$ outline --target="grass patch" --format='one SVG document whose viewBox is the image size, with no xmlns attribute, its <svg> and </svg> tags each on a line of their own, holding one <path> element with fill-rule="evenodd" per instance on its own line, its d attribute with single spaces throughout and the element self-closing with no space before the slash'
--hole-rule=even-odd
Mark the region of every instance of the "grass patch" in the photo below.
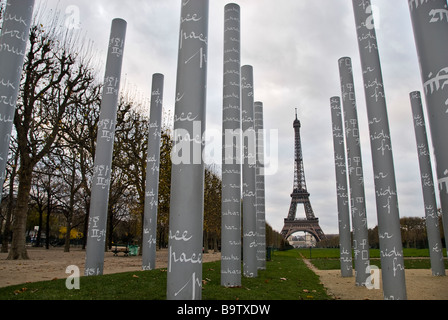
<svg viewBox="0 0 448 320">
<path fill-rule="evenodd" d="M 220 285 L 220 262 L 203 263 L 203 284 L 202 299 L 207 300 L 325 300 L 332 299 L 326 293 L 325 289 L 320 283 L 318 276 L 306 267 L 297 250 L 291 250 L 284 252 L 275 252 L 271 261 L 267 262 L 267 269 L 259 271 L 257 278 L 248 278 L 242 277 L 242 286 L 238 288 L 225 288 Z M 65 285 L 65 279 L 18 285 L 4 288 L 0 288 L 0 300 L 162 300 L 166 299 L 166 287 L 167 273 L 165 268 L 151 271 L 140 271 L 92 277 L 80 277 L 80 290 L 68 290 Z"/>
<path fill-rule="evenodd" d="M 304 257 L 311 260 L 314 266 L 320 270 L 335 270 L 340 269 L 340 263 L 339 259 L 340 255 L 339 249 L 327 249 L 315 248 L 311 249 L 299 249 L 298 252 Z M 405 269 L 430 269 L 431 265 L 429 257 L 429 249 L 422 249 L 404 248 L 403 251 L 405 259 L 404 261 L 405 265 Z M 370 249 L 370 264 L 375 265 L 381 268 L 380 255 L 380 249 Z M 448 268 L 448 261 L 445 257 L 445 268 Z M 444 249 L 444 255 L 446 258 L 446 249 Z"/>
<path fill-rule="evenodd" d="M 282 252 L 276 251 L 271 260 L 267 262 L 267 269 L 258 271 L 258 278 L 242 278 L 242 288 L 222 288 L 220 285 L 220 262 L 209 265 L 209 269 L 203 269 L 203 279 L 210 279 L 203 287 L 203 298 L 209 300 L 326 300 L 331 299 L 327 294 L 318 277 L 315 273 L 308 269 L 296 250 L 291 250 Z"/>
<path fill-rule="evenodd" d="M 297 249 L 299 253 L 308 259 L 313 258 L 311 259 L 320 258 L 334 258 L 339 259 L 340 255 L 340 250 L 337 248 L 311 248 L 311 252 L 309 248 L 303 248 L 301 249 Z M 429 249 L 424 249 L 404 248 L 403 251 L 404 257 L 430 257 Z M 380 249 L 370 249 L 370 258 L 380 258 Z M 445 258 L 447 255 L 446 249 L 444 247 L 443 252 Z"/>
<path fill-rule="evenodd" d="M 62 279 L 11 286 L 4 288 L 0 288 L 0 300 L 161 300 L 166 298 L 166 288 L 162 288 L 162 283 L 166 284 L 166 269 L 157 269 L 159 270 L 147 271 L 131 272 L 93 277 L 80 277 L 80 290 L 68 290 L 65 285 L 66 279 Z"/>
</svg>

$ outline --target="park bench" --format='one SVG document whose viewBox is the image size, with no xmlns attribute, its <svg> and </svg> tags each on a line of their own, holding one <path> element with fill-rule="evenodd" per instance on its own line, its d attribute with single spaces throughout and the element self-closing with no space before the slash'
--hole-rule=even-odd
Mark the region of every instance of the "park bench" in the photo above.
<svg viewBox="0 0 448 320">
<path fill-rule="evenodd" d="M 114 256 L 118 256 L 119 253 L 123 252 L 124 254 L 124 256 L 128 256 L 129 252 L 129 246 L 127 245 L 120 245 L 116 244 L 112 251 L 114 254 Z"/>
</svg>

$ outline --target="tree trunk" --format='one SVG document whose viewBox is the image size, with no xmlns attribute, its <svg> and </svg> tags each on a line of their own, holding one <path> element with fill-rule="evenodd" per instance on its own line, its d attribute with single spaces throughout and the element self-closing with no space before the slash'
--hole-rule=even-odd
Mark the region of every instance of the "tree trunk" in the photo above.
<svg viewBox="0 0 448 320">
<path fill-rule="evenodd" d="M 47 208 L 46 227 L 46 247 L 47 251 L 49 249 L 50 239 L 50 221 L 51 207 L 50 182 L 47 191 Z M 50 180 L 50 175 L 49 178 Z"/>
<path fill-rule="evenodd" d="M 9 189 L 9 199 L 7 209 L 6 220 L 5 227 L 2 240 L 2 244 L 1 253 L 8 253 L 9 242 L 11 234 L 11 228 L 12 216 L 14 205 L 14 183 L 17 172 L 17 168 L 18 158 L 19 156 L 17 151 L 14 159 L 14 163 L 12 166 L 12 171 L 10 176 Z"/>
<path fill-rule="evenodd" d="M 47 208 L 46 226 L 46 242 L 45 246 L 47 250 L 49 249 L 50 239 L 50 213 L 51 211 L 49 205 Z"/>
<path fill-rule="evenodd" d="M 74 213 L 75 197 L 75 193 L 80 189 L 75 187 L 75 178 L 76 172 L 75 163 L 73 163 L 72 174 L 70 184 L 71 182 L 69 207 L 67 219 L 67 231 L 66 235 L 65 242 L 64 252 L 70 252 L 70 240 L 71 236 L 72 222 Z"/>
<path fill-rule="evenodd" d="M 219 252 L 218 247 L 218 239 L 216 235 L 216 233 L 213 238 L 214 252 L 215 253 Z"/>
<path fill-rule="evenodd" d="M 107 224 L 107 229 L 108 227 L 107 236 L 108 240 L 107 240 L 105 248 L 105 252 L 112 250 L 113 244 L 113 232 L 114 226 L 113 228 L 114 218 L 113 213 L 109 205 Z M 118 239 L 116 239 L 117 241 L 118 243 Z"/>
<path fill-rule="evenodd" d="M 5 225 L 4 232 L 2 236 L 2 245 L 1 250 L 0 252 L 4 253 L 8 253 L 9 242 L 11 235 L 11 224 L 12 220 L 13 204 L 13 200 L 14 198 L 10 191 L 9 202 L 7 207 L 6 220 Z"/>
<path fill-rule="evenodd" d="M 138 254 L 139 256 L 143 256 L 143 247 L 144 229 L 144 211 L 142 211 L 141 214 L 141 222 L 142 220 L 141 227 L 141 236 L 138 240 L 139 251 Z M 142 209 L 144 205 L 145 204 L 141 204 Z"/>
<path fill-rule="evenodd" d="M 40 247 L 41 245 L 42 226 L 43 220 L 43 212 L 42 208 L 39 208 L 39 212 L 38 231 L 36 238 L 36 242 L 35 245 L 36 247 Z"/>
<path fill-rule="evenodd" d="M 64 253 L 65 252 L 70 252 L 70 245 L 71 227 L 72 229 L 71 222 L 71 215 L 67 220 L 67 224 L 66 228 L 67 230 L 65 237 Z"/>
<path fill-rule="evenodd" d="M 209 243 L 208 239 L 209 241 L 208 236 L 208 234 L 206 230 L 204 230 L 203 233 L 203 253 L 208 253 L 209 246 L 208 241 Z"/>
<path fill-rule="evenodd" d="M 159 237 L 158 241 L 158 245 L 159 249 L 165 248 L 165 225 L 163 223 L 160 225 L 158 225 L 158 237 Z"/>
<path fill-rule="evenodd" d="M 32 171 L 33 166 L 27 166 L 23 165 L 19 171 L 19 185 L 15 215 L 13 226 L 13 234 L 10 252 L 7 259 L 10 260 L 28 260 L 29 258 L 26 248 L 26 226 L 28 211 L 29 196 L 31 187 Z"/>
<path fill-rule="evenodd" d="M 1 250 L 0 252 L 4 253 L 8 253 L 9 241 L 11 233 L 11 227 L 12 205 L 13 204 L 9 203 L 7 208 L 6 221 L 4 231 L 2 237 L 2 245 Z"/>
<path fill-rule="evenodd" d="M 87 241 L 88 227 L 89 222 L 90 202 L 86 204 L 86 214 L 84 219 L 83 234 L 82 246 L 82 250 L 86 250 Z"/>
</svg>

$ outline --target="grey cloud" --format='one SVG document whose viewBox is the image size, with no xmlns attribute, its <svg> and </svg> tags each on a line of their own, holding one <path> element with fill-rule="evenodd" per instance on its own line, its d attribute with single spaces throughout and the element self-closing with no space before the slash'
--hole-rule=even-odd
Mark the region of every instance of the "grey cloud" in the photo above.
<svg viewBox="0 0 448 320">
<path fill-rule="evenodd" d="M 320 219 L 325 232 L 337 233 L 337 216 L 331 123 L 329 100 L 331 96 L 340 95 L 339 78 L 337 60 L 343 56 L 350 56 L 353 61 L 362 146 L 369 228 L 377 225 L 369 137 L 362 79 L 351 1 L 335 0 L 280 0 L 276 1 L 258 0 L 238 0 L 242 11 L 242 64 L 253 64 L 255 77 L 255 99 L 264 102 L 265 128 L 279 130 L 279 171 L 266 179 L 267 219 L 277 230 L 281 229 L 289 208 L 293 177 L 293 132 L 294 108 L 298 107 L 302 128 L 303 149 L 307 182 L 314 211 Z M 92 0 L 62 1 L 60 6 L 75 5 L 81 9 L 82 26 L 94 40 L 100 51 L 106 45 L 112 17 L 122 17 L 128 21 L 128 34 L 124 70 L 127 79 L 143 91 L 149 91 L 151 75 L 155 72 L 165 73 L 166 79 L 165 105 L 174 108 L 180 2 L 176 0 Z M 409 14 L 406 1 L 373 0 L 374 5 L 380 10 L 378 35 L 394 153 L 401 216 L 424 216 L 421 191 L 408 93 L 422 88 Z M 210 0 L 209 44 L 207 128 L 220 128 L 222 101 L 222 50 L 224 5 L 229 1 Z M 57 1 L 53 0 L 48 3 L 53 6 Z"/>
</svg>

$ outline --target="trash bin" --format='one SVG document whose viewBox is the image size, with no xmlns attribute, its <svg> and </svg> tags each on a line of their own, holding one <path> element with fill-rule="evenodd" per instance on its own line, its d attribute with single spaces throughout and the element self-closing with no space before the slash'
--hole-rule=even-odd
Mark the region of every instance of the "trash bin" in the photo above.
<svg viewBox="0 0 448 320">
<path fill-rule="evenodd" d="M 137 245 L 130 245 L 129 248 L 129 255 L 132 256 L 137 256 L 138 254 L 139 246 Z"/>
</svg>

